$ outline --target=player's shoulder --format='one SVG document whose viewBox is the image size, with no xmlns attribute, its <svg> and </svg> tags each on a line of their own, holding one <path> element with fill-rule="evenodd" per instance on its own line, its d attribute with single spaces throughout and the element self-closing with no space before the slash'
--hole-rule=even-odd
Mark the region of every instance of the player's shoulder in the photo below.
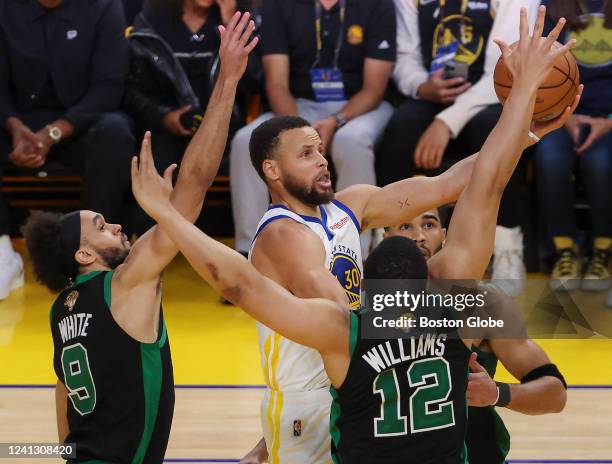
<svg viewBox="0 0 612 464">
<path fill-rule="evenodd" d="M 260 233 L 257 238 L 256 247 L 272 251 L 286 253 L 293 248 L 300 250 L 315 245 L 323 246 L 317 235 L 307 226 L 289 217 L 282 217 L 270 222 Z"/>
</svg>

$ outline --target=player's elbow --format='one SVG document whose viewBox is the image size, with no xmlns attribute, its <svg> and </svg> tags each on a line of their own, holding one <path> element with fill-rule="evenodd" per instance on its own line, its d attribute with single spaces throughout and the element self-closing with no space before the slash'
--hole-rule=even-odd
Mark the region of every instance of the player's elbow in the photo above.
<svg viewBox="0 0 612 464">
<path fill-rule="evenodd" d="M 565 408 L 567 401 L 567 392 L 565 388 L 561 385 L 559 385 L 555 392 L 552 396 L 553 399 L 550 412 L 553 413 L 561 413 Z"/>
</svg>

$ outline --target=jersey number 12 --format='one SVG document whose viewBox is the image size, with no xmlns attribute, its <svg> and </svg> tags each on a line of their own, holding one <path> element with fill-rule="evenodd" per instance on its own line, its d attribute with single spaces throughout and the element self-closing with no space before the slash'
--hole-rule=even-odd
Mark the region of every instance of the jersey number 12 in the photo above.
<svg viewBox="0 0 612 464">
<path fill-rule="evenodd" d="M 414 434 L 454 426 L 455 422 L 453 404 L 449 397 L 452 390 L 452 385 L 449 363 L 444 358 L 433 358 L 416 361 L 411 364 L 407 371 L 408 382 L 411 387 L 417 387 L 409 399 L 410 425 L 410 432 Z M 400 410 L 401 398 L 396 368 L 381 372 L 374 381 L 373 388 L 374 394 L 380 394 L 382 398 L 380 416 L 374 419 L 374 433 L 376 437 L 383 437 L 403 435 L 407 435 L 407 417 L 402 415 Z M 428 384 L 428 379 L 434 380 Z"/>
</svg>

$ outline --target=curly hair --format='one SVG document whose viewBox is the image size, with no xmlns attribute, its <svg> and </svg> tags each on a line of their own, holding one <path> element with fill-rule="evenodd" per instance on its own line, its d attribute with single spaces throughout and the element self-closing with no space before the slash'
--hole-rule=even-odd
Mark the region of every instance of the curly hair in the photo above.
<svg viewBox="0 0 612 464">
<path fill-rule="evenodd" d="M 65 276 L 61 268 L 62 257 L 61 256 L 61 227 L 60 223 L 61 215 L 56 213 L 41 211 L 32 211 L 25 224 L 22 229 L 23 234 L 33 267 L 36 279 L 54 292 L 59 292 L 65 288 L 70 284 L 70 280 Z"/>
</svg>

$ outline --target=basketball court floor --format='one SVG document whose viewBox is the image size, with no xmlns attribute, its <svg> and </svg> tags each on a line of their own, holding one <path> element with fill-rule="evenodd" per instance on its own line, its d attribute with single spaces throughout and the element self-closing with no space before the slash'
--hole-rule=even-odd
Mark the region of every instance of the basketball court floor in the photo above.
<svg viewBox="0 0 612 464">
<path fill-rule="evenodd" d="M 255 325 L 254 321 L 237 308 L 220 304 L 217 294 L 196 275 L 182 258 L 177 258 L 164 276 L 164 311 L 172 350 L 177 391 L 175 415 L 166 462 L 198 463 L 211 462 L 235 462 L 261 438 L 259 420 L 259 402 L 263 394 Z M 534 417 L 524 416 L 502 408 L 501 413 L 512 436 L 511 463 L 612 463 L 612 340 L 593 339 L 589 340 L 542 340 L 541 344 L 564 374 L 569 385 L 567 408 L 560 414 Z M 35 282 L 28 265 L 25 286 L 0 303 L 0 443 L 17 442 L 57 442 L 53 387 L 56 380 L 52 367 L 52 345 L 49 327 L 49 311 L 53 295 Z M 513 381 L 502 369 L 496 379 Z M 31 461 L 0 459 L 0 463 L 22 463 Z M 23 244 L 17 241 L 16 247 L 23 252 Z M 61 462 L 38 459 L 32 462 Z"/>
</svg>

